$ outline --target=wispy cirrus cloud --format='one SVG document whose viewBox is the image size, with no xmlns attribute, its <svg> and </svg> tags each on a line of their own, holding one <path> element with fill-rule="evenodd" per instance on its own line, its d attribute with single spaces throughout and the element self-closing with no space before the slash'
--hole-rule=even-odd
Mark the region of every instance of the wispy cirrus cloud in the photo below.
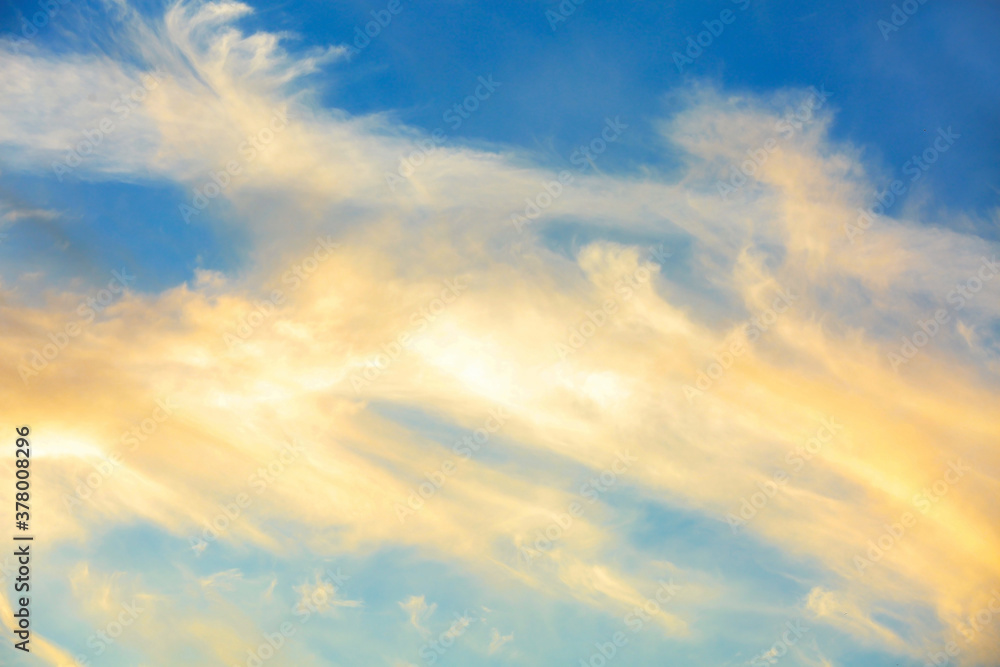
<svg viewBox="0 0 1000 667">
<path fill-rule="evenodd" d="M 188 536 L 221 513 L 276 456 L 288 424 L 302 437 L 304 459 L 268 483 L 267 502 L 254 503 L 219 541 L 282 561 L 299 549 L 321 556 L 404 552 L 483 576 L 491 595 L 514 589 L 526 607 L 566 601 L 618 619 L 643 603 L 658 578 L 674 572 L 693 584 L 655 624 L 663 638 L 702 648 L 722 631 L 724 612 L 713 601 L 731 595 L 750 605 L 739 568 L 699 560 L 697 538 L 664 553 L 650 547 L 645 503 L 694 517 L 707 531 L 724 517 L 833 413 L 844 423 L 844 432 L 747 527 L 748 539 L 812 568 L 798 603 L 815 619 L 864 644 L 914 659 L 976 611 L 999 576 L 996 508 L 988 502 L 1000 479 L 995 330 L 1000 285 L 991 282 L 903 373 L 891 367 L 885 355 L 997 246 L 936 219 L 883 219 L 853 245 L 842 230 L 866 202 L 873 180 L 856 148 L 830 139 L 833 108 L 825 106 L 756 171 L 753 182 L 722 202 L 715 185 L 746 153 L 772 136 L 775 122 L 810 96 L 806 90 L 751 97 L 695 85 L 657 129 L 661 140 L 684 156 L 685 168 L 676 175 L 581 173 L 523 231 L 512 228 L 509 215 L 558 175 L 524 151 L 447 142 L 389 195 L 383 177 L 423 137 L 385 115 L 353 116 L 316 105 L 308 75 L 349 65 L 340 46 L 288 53 L 277 34 L 241 32 L 236 22 L 252 13 L 247 4 L 175 3 L 157 18 L 122 9 L 119 34 L 142 63 L 33 49 L 11 54 L 0 80 L 0 136 L 15 169 L 42 174 L 106 108 L 74 99 L 112 100 L 154 70 L 160 84 L 71 176 L 96 182 L 169 183 L 190 194 L 233 160 L 279 108 L 289 121 L 217 196 L 227 207 L 226 223 L 208 213 L 192 221 L 247 240 L 246 262 L 239 272 L 197 271 L 185 282 L 154 293 L 127 293 L 29 385 L 3 385 L 4 405 L 66 448 L 41 460 L 56 496 L 39 498 L 48 520 L 42 537 L 60 550 L 92 539 L 97 527 L 145 524 L 168 536 Z M 178 638 L 178 647 L 154 643 L 173 659 L 198 646 L 220 660 L 237 661 L 267 628 L 262 617 L 225 600 L 213 602 L 218 636 L 192 630 L 191 604 L 169 598 L 136 629 L 136 646 L 160 631 Z M 0 312 L 8 331 L 0 342 L 3 371 L 15 376 L 33 342 L 65 320 L 82 296 L 72 287 L 27 300 L 18 293 L 24 264 L 5 270 Z M 851 559 L 930 482 L 942 461 L 965 456 L 976 468 L 883 563 L 859 578 Z M 88 470 L 92 452 L 110 452 L 129 425 L 142 420 L 157 396 L 179 396 L 177 414 L 136 450 L 84 511 L 70 513 L 56 501 Z M 436 429 L 474 430 L 497 405 L 512 415 L 488 455 L 460 461 L 433 501 L 401 526 L 394 509 L 451 453 Z M 625 441 L 642 461 L 528 569 L 517 550 L 572 507 L 589 476 L 600 475 Z M 799 299 L 695 402 L 683 390 L 785 287 Z M 322 234 L 340 243 L 242 345 L 226 346 L 222 335 L 272 293 Z M 552 357 L 568 330 L 611 299 L 620 305 L 598 334 L 565 360 Z M 325 598 L 360 615 L 371 607 L 298 577 L 287 602 Z M 359 392 L 349 378 L 379 364 L 382 343 L 407 333 L 406 351 Z M 435 318 L 411 319 L 458 276 L 469 288 Z M 397 603 L 422 636 L 436 607 L 423 594 Z M 592 232 L 587 242 L 562 245 L 549 233 L 566 220 Z M 650 279 L 624 299 L 622 278 L 642 268 Z M 234 576 L 213 575 L 211 589 L 243 590 Z M 988 635 L 977 636 L 962 659 L 986 655 Z M 485 650 L 496 653 L 514 635 L 495 631 Z M 180 442 L 198 455 L 178 455 Z"/>
</svg>

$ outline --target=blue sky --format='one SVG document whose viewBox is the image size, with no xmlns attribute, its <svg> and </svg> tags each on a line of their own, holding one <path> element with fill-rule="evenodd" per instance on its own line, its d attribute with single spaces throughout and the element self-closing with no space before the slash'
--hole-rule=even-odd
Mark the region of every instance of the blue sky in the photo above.
<svg viewBox="0 0 1000 667">
<path fill-rule="evenodd" d="M 955 665 L 996 665 L 997 624 L 966 634 L 998 587 L 1000 288 L 996 275 L 1000 137 L 1000 4 L 984 1 L 913 0 L 907 20 L 893 2 L 457 2 L 150 2 L 66 0 L 41 22 L 39 3 L 17 1 L 0 8 L 0 312 L 6 422 L 30 423 L 38 443 L 39 542 L 33 654 L 0 643 L 0 665 L 243 665 L 284 622 L 295 628 L 265 665 L 625 665 L 917 667 L 952 640 L 962 647 Z M 469 461 L 453 449 L 456 440 L 482 435 L 498 409 L 508 415 Z M 129 604 L 144 609 L 113 643 L 94 641 Z M 766 491 L 811 441 L 822 449 L 774 493 Z M 861 229 L 857 214 L 896 182 L 894 200 Z M 111 119 L 92 152 L 67 169 L 67 154 Z M 361 49 L 347 49 L 374 14 L 391 19 Z M 720 195 L 750 154 L 766 156 L 730 195 Z M 926 514 L 913 498 L 939 480 L 945 490 Z M 765 499 L 739 531 L 731 526 L 749 498 Z M 667 601 L 651 602 L 665 580 L 680 587 Z M 429 657 L 430 642 L 451 636 L 455 646 Z M 141 448 L 121 451 L 128 433 L 144 433 Z M 870 549 L 887 531 L 892 545 L 872 560 Z M 914 173 L 912 158 L 927 151 L 934 163 Z M 411 501 L 433 479 L 442 480 L 423 503 Z M 638 625 L 634 611 L 646 603 L 658 610 Z M 805 108 L 802 123 L 785 132 L 780 124 Z M 301 447 L 291 462 L 277 463 L 291 441 Z M 575 503 L 583 508 L 567 528 L 560 524 Z M 136 280 L 113 290 L 115 271 Z M 916 523 L 891 536 L 907 511 Z M 619 631 L 628 642 L 600 654 Z M 15 602 L 7 580 L 0 611 Z M 955 460 L 972 466 L 952 480 Z M 638 462 L 615 468 L 625 450 Z"/>
<path fill-rule="evenodd" d="M 883 33 L 877 21 L 891 19 L 892 4 L 857 2 L 820 5 L 799 2 L 629 3 L 584 3 L 553 30 L 544 12 L 558 10 L 558 3 L 401 3 L 401 12 L 357 55 L 316 72 L 305 83 L 319 95 L 317 103 L 353 114 L 389 113 L 400 122 L 429 132 L 443 126 L 449 143 L 518 146 L 547 164 L 567 166 L 572 152 L 599 131 L 605 117 L 622 116 L 631 129 L 600 161 L 600 170 L 628 174 L 651 168 L 670 174 L 683 158 L 658 136 L 656 124 L 684 104 L 676 95 L 694 80 L 737 93 L 759 94 L 784 88 L 827 87 L 837 112 L 830 128 L 831 137 L 859 147 L 865 167 L 884 177 L 882 189 L 902 174 L 903 163 L 926 148 L 926 134 L 950 126 L 963 137 L 940 168 L 929 170 L 918 191 L 906 194 L 933 208 L 983 214 L 996 206 L 1000 169 L 995 159 L 1000 141 L 995 118 L 1000 87 L 993 27 L 1000 18 L 997 4 L 986 1 L 951 3 L 927 2 L 900 31 Z M 74 184 L 87 175 L 69 174 L 67 188 L 45 173 L 2 178 L 0 186 L 31 203 L 54 202 L 74 212 L 80 232 L 130 240 L 90 251 L 104 266 L 123 261 L 164 264 L 163 270 L 142 276 L 141 286 L 160 289 L 165 277 L 190 276 L 195 267 L 232 268 L 240 261 L 208 231 L 178 228 L 167 202 L 182 203 L 185 192 L 153 178 L 104 193 L 99 183 Z M 292 53 L 331 44 L 352 43 L 355 28 L 372 20 L 371 12 L 386 9 L 378 3 L 250 3 L 255 13 L 236 22 L 243 29 L 289 33 L 284 46 Z M 64 6 L 34 40 L 50 49 L 95 53 L 118 50 L 112 36 L 90 29 L 111 23 L 98 6 L 75 1 Z M 441 115 L 475 89 L 477 76 L 492 74 L 503 86 L 458 128 L 452 131 Z M 673 57 L 726 8 L 737 16 L 694 62 L 679 72 Z M 7 2 L 0 27 L 11 33 L 38 9 L 35 3 Z M 137 235 L 134 223 L 138 209 L 164 219 Z M 976 232 L 995 240 L 996 225 L 970 221 Z M 163 10 L 159 2 L 134 5 L 151 17 Z M 155 230 L 170 236 L 167 258 Z M 215 206 L 209 216 L 225 217 Z"/>
</svg>

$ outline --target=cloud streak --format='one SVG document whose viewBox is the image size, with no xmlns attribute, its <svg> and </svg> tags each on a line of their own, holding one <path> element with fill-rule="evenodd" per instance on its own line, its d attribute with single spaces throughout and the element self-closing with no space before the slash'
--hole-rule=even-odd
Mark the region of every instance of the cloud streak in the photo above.
<svg viewBox="0 0 1000 667">
<path fill-rule="evenodd" d="M 579 479 L 602 471 L 626 442 L 641 461 L 622 481 L 622 492 L 717 523 L 810 436 L 824 417 L 837 414 L 844 430 L 745 527 L 751 538 L 815 569 L 801 606 L 814 618 L 865 644 L 912 658 L 941 643 L 984 604 L 1000 576 L 996 496 L 1000 473 L 996 340 L 970 347 L 968 331 L 995 332 L 1000 284 L 984 281 L 980 295 L 898 374 L 886 356 L 996 249 L 994 243 L 949 229 L 946 220 L 879 219 L 855 245 L 843 233 L 872 186 L 858 150 L 828 137 L 833 110 L 826 106 L 767 157 L 748 184 L 722 201 L 715 186 L 743 156 L 772 137 L 775 122 L 810 98 L 807 90 L 760 98 L 693 86 L 679 111 L 655 129 L 686 163 L 679 176 L 576 174 L 530 224 L 515 230 L 509 216 L 560 176 L 521 150 L 473 147 L 449 140 L 389 193 L 383 177 L 427 138 L 384 115 L 356 116 L 314 105 L 309 75 L 350 65 L 341 46 L 290 54 L 275 33 L 241 33 L 235 23 L 252 12 L 246 4 L 177 3 L 153 19 L 122 8 L 120 32 L 143 64 L 9 47 L 0 85 L 0 142 L 10 149 L 10 168 L 41 174 L 107 111 L 99 104 L 70 104 L 78 98 L 114 99 L 156 71 L 159 85 L 66 177 L 92 181 L 169 182 L 197 194 L 278 111 L 288 123 L 217 192 L 227 215 L 177 216 L 176 224 L 213 225 L 249 240 L 245 266 L 235 273 L 196 271 L 187 282 L 153 293 L 124 292 L 29 383 L 5 383 L 0 400 L 47 441 L 64 445 L 38 461 L 51 490 L 37 500 L 49 521 L 39 536 L 60 550 L 85 540 L 97 527 L 142 522 L 179 538 L 196 533 L 281 449 L 286 426 L 302 437 L 303 459 L 274 480 L 262 501 L 217 539 L 286 560 L 296 546 L 322 558 L 404 548 L 523 591 L 526 600 L 572 600 L 596 612 L 623 616 L 669 571 L 712 592 L 659 616 L 660 631 L 674 641 L 707 642 L 720 628 L 702 626 L 714 595 L 738 589 L 727 577 L 673 564 L 688 554 L 651 554 L 616 517 L 630 514 L 604 497 L 528 569 L 517 550 L 574 500 Z M 66 321 L 87 291 L 71 287 L 25 298 L 26 264 L 4 270 L 0 296 L 3 371 L 15 377 L 34 344 Z M 470 458 L 419 512 L 401 524 L 395 508 L 443 459 L 451 442 L 394 415 L 389 407 L 470 432 L 498 405 L 511 415 L 487 456 Z M 859 577 L 851 559 L 954 457 L 965 457 L 973 469 L 876 568 Z M 115 451 L 122 433 L 147 417 L 157 398 L 170 395 L 178 405 L 84 508 L 70 513 L 62 502 L 95 459 Z M 684 394 L 693 381 L 786 288 L 796 300 L 696 401 Z M 322 260 L 238 346 L 224 339 L 317 245 L 327 238 Z M 225 617 L 245 619 L 207 642 L 225 659 L 268 628 L 234 608 Z M 586 314 L 611 300 L 618 305 L 597 333 L 570 355 L 553 356 Z M 545 235 L 566 220 L 595 231 L 593 239 L 565 252 Z M 166 602 L 136 632 L 156 626 L 190 631 L 184 605 Z M 413 322 L 449 281 L 468 286 L 438 314 Z M 422 635 L 434 606 L 415 596 L 399 604 Z M 295 591 L 304 599 L 324 590 L 333 606 L 357 607 L 318 580 Z M 8 234 L 43 212 L 18 209 L 3 216 Z M 383 344 L 407 334 L 406 351 L 386 365 Z M 987 633 L 978 634 L 958 659 L 986 656 Z M 623 299 L 621 277 L 647 274 Z M 495 630 L 490 654 L 514 637 Z M 374 367 L 378 381 L 351 383 Z"/>
</svg>

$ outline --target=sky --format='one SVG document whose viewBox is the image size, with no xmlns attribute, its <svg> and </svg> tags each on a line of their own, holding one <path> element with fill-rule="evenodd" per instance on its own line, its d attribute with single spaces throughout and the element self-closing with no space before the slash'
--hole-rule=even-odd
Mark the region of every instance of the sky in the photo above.
<svg viewBox="0 0 1000 667">
<path fill-rule="evenodd" d="M 11 446 L 0 460 L 0 500 L 14 508 L 18 427 L 30 442 L 30 653 L 17 649 L 14 546 L 0 555 L 0 664 L 55 667 L 188 665 L 421 667 L 432 665 L 786 667 L 1000 666 L 1000 213 L 1000 44 L 1000 4 L 985 0 L 817 3 L 753 0 L 693 2 L 313 2 L 6 0 L 0 8 L 0 418 Z"/>
</svg>

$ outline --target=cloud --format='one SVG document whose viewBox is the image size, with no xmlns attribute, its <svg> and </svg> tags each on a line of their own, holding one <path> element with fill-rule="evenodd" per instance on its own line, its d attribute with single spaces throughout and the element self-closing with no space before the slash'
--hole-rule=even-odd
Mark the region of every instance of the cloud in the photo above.
<svg viewBox="0 0 1000 667">
<path fill-rule="evenodd" d="M 411 596 L 404 601 L 398 602 L 398 605 L 408 614 L 410 624 L 415 628 L 423 635 L 427 635 L 430 631 L 422 624 L 433 614 L 437 607 L 436 604 L 427 605 L 424 596 Z"/>
<path fill-rule="evenodd" d="M 206 589 L 215 588 L 231 589 L 238 582 L 243 580 L 243 573 L 238 569 L 233 568 L 229 570 L 214 573 L 200 580 L 200 584 Z"/>
<path fill-rule="evenodd" d="M 127 293 L 49 360 L 43 353 L 86 293 L 74 288 L 27 303 L 18 283 L 2 287 L 2 370 L 14 379 L 42 353 L 38 377 L 4 384 L 0 400 L 46 438 L 69 444 L 48 460 L 40 537 L 60 547 L 93 535 L 94 527 L 146 523 L 183 540 L 202 531 L 241 493 L 254 500 L 219 540 L 286 559 L 296 546 L 322 556 L 400 548 L 515 583 L 543 599 L 580 601 L 592 609 L 621 616 L 643 600 L 666 568 L 719 594 L 735 584 L 691 567 L 668 566 L 631 538 L 610 498 L 601 497 L 529 569 L 517 554 L 576 500 L 580 482 L 603 471 L 625 442 L 640 459 L 616 489 L 719 524 L 833 414 L 845 432 L 747 524 L 753 538 L 820 571 L 805 604 L 823 622 L 894 653 L 911 654 L 946 637 L 982 605 L 982 592 L 1000 576 L 997 510 L 989 501 L 998 487 L 997 371 L 985 366 L 989 347 L 967 345 L 969 331 L 985 337 L 1000 313 L 1000 280 L 982 283 L 981 291 L 904 368 L 892 369 L 887 357 L 997 250 L 995 243 L 948 228 L 948 221 L 879 218 L 856 245 L 844 234 L 872 186 L 858 149 L 829 138 L 830 110 L 783 142 L 739 195 L 723 202 L 714 186 L 809 93 L 791 90 L 766 99 L 696 87 L 658 131 L 686 163 L 677 176 L 581 174 L 521 233 L 509 217 L 557 175 L 513 147 L 443 146 L 393 194 L 384 177 L 421 136 L 384 115 L 354 117 L 313 104 L 307 76 L 339 58 L 337 48 L 291 54 L 272 33 L 242 34 L 232 23 L 251 9 L 239 3 L 177 4 L 158 22 L 125 12 L 124 33 L 161 81 L 74 174 L 83 180 L 168 180 L 194 197 L 228 160 L 242 160 L 240 173 L 219 195 L 250 249 L 239 273 L 203 273 L 156 293 Z M 12 148 L 14 168 L 42 173 L 109 110 L 100 104 L 69 104 L 90 94 L 112 101 L 142 81 L 140 69 L 111 59 L 29 51 L 12 57 L 0 78 L 1 142 Z M 974 467 L 910 534 L 861 577 L 851 561 L 915 502 L 957 456 Z M 120 469 L 78 510 L 63 502 L 92 470 L 92 451 L 111 455 L 167 394 L 179 396 L 176 417 L 123 453 Z M 513 415 L 487 456 L 461 457 L 451 441 L 394 416 L 388 406 L 472 433 L 497 405 Z M 405 525 L 395 512 L 446 459 L 457 470 Z M 258 491 L 254 476 L 284 446 L 286 429 L 304 442 L 304 454 Z M 658 615 L 663 635 L 687 638 L 710 602 Z M 248 159 L 239 146 L 264 128 L 277 109 L 287 114 L 289 126 Z M 748 335 L 745 323 L 766 313 L 781 289 L 798 294 L 795 306 Z M 319 579 L 295 588 L 301 601 L 325 595 L 329 606 L 356 606 Z M 326 234 L 342 244 L 304 278 L 295 273 Z M 420 633 L 436 607 L 413 595 L 399 604 Z M 591 232 L 587 242 L 559 244 L 556 223 L 569 221 Z M 877 613 L 901 607 L 927 611 L 897 618 L 905 633 L 877 622 Z M 438 303 L 444 282 L 458 277 L 470 287 L 451 304 Z M 234 631 L 218 645 L 217 655 L 234 655 L 246 635 Z M 207 209 L 192 222 L 236 234 Z M 684 393 L 708 373 L 720 375 L 708 392 Z M 565 358 L 557 350 L 584 330 L 593 332 Z M 350 380 L 374 368 L 379 376 L 358 391 Z M 594 313 L 609 301 L 616 307 L 598 326 Z M 652 261 L 663 244 L 671 249 L 670 264 Z M 734 340 L 744 344 L 738 359 L 724 356 Z M 178 442 L 199 455 L 178 456 Z"/>
<path fill-rule="evenodd" d="M 339 599 L 336 587 L 329 581 L 317 574 L 315 583 L 306 583 L 293 588 L 299 596 L 299 601 L 295 608 L 315 610 L 321 612 L 334 607 L 360 607 L 363 603 L 359 600 Z"/>
<path fill-rule="evenodd" d="M 0 221 L 6 223 L 13 224 L 22 220 L 29 220 L 36 219 L 50 221 L 56 219 L 58 214 L 53 211 L 42 209 L 22 209 L 10 208 L 2 203 L 0 203 L 0 211 L 4 211 L 0 215 Z"/>
<path fill-rule="evenodd" d="M 491 655 L 497 652 L 506 644 L 514 639 L 513 631 L 510 635 L 503 635 L 496 628 L 492 628 L 491 632 L 492 632 L 490 644 L 488 650 Z"/>
</svg>

